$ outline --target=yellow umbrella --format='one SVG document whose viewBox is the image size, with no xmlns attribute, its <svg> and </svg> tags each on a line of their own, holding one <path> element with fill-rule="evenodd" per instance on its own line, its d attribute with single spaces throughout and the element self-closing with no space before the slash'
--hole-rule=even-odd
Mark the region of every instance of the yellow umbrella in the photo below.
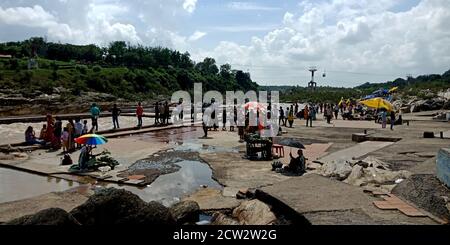
<svg viewBox="0 0 450 245">
<path fill-rule="evenodd" d="M 398 90 L 399 87 L 393 87 L 393 88 L 389 90 L 389 93 L 396 92 L 394 91 Z"/>
<path fill-rule="evenodd" d="M 392 111 L 393 109 L 393 105 L 388 101 L 381 98 L 374 98 L 372 99 L 366 100 L 359 102 L 362 104 L 368 107 L 378 109 L 383 108 L 389 111 Z"/>
<path fill-rule="evenodd" d="M 341 99 L 338 105 L 341 106 L 342 104 L 343 102 L 344 104 L 344 98 L 342 96 Z"/>
</svg>

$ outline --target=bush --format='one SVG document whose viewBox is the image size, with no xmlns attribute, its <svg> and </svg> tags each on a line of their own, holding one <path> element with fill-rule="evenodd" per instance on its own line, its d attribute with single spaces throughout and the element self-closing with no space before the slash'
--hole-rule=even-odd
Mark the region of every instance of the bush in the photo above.
<svg viewBox="0 0 450 245">
<path fill-rule="evenodd" d="M 51 79 L 54 81 L 58 80 L 58 74 L 57 70 L 53 70 L 53 72 L 51 74 Z"/>
<path fill-rule="evenodd" d="M 93 67 L 93 71 L 97 73 L 98 73 L 103 69 L 99 66 L 97 65 Z"/>
<path fill-rule="evenodd" d="M 73 95 L 79 96 L 80 94 L 81 96 L 81 92 L 87 90 L 87 86 L 85 82 L 81 80 L 77 80 L 75 81 L 74 82 L 74 86 L 72 91 Z"/>
<path fill-rule="evenodd" d="M 44 93 L 48 94 L 52 94 L 53 92 L 53 90 L 56 84 L 53 81 L 47 80 L 45 81 L 40 82 L 40 86 L 39 89 Z"/>
<path fill-rule="evenodd" d="M 20 66 L 19 67 L 19 62 L 16 58 L 12 58 L 9 63 L 11 71 L 12 70 L 19 70 Z"/>
<path fill-rule="evenodd" d="M 51 66 L 49 61 L 41 59 L 39 59 L 38 62 L 40 68 L 45 69 L 49 69 Z"/>
<path fill-rule="evenodd" d="M 85 65 L 77 65 L 76 68 L 76 70 L 80 72 L 81 74 L 86 75 L 87 73 L 88 67 Z"/>
<path fill-rule="evenodd" d="M 51 67 L 53 71 L 57 71 L 59 69 L 59 65 L 54 61 L 53 61 L 50 66 Z"/>
<path fill-rule="evenodd" d="M 0 80 L 1 82 L 4 78 L 4 76 L 3 72 L 0 72 Z"/>
<path fill-rule="evenodd" d="M 25 84 L 27 84 L 31 83 L 33 77 L 33 73 L 30 71 L 23 71 L 22 73 L 21 71 L 20 77 L 20 81 Z"/>
</svg>

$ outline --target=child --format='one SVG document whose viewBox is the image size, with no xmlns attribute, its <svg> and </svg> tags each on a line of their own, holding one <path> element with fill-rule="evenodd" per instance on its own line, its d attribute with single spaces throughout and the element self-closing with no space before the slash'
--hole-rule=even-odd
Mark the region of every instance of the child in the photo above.
<svg viewBox="0 0 450 245">
<path fill-rule="evenodd" d="M 84 135 L 88 133 L 88 126 L 87 125 L 88 121 L 86 120 L 84 120 L 83 123 L 84 125 L 82 129 L 82 135 Z"/>
<path fill-rule="evenodd" d="M 138 119 L 138 123 L 137 127 L 140 128 L 142 128 L 143 124 L 142 122 L 142 118 L 144 113 L 144 110 L 141 104 L 141 101 L 140 103 L 139 101 L 138 106 L 136 110 L 136 115 Z"/>
<path fill-rule="evenodd" d="M 45 124 L 43 124 L 43 126 L 40 132 L 39 139 L 44 140 L 46 139 L 47 133 L 46 135 L 47 131 L 47 125 Z"/>
<path fill-rule="evenodd" d="M 83 134 L 83 124 L 82 124 L 80 119 L 78 117 L 75 122 L 75 138 L 77 138 Z"/>
<path fill-rule="evenodd" d="M 61 140 L 63 144 L 63 153 L 67 153 L 69 149 L 69 132 L 67 127 L 64 127 L 63 132 L 61 135 Z"/>
</svg>

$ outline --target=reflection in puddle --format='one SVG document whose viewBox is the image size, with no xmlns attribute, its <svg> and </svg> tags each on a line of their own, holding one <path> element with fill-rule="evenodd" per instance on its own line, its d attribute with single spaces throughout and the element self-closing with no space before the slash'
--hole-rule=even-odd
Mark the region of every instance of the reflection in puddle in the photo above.
<svg viewBox="0 0 450 245">
<path fill-rule="evenodd" d="M 14 201 L 28 198 L 44 194 L 51 192 L 58 192 L 63 191 L 79 186 L 79 183 L 71 181 L 68 181 L 56 178 L 46 177 L 9 169 L 0 168 L 0 203 Z"/>
<path fill-rule="evenodd" d="M 207 164 L 197 161 L 189 161 L 185 160 L 176 163 L 174 163 L 182 168 L 178 171 L 170 174 L 160 176 L 150 185 L 146 188 L 140 189 L 130 186 L 121 186 L 114 184 L 108 184 L 106 187 L 122 188 L 130 191 L 138 195 L 145 201 L 159 201 L 168 206 L 179 201 L 183 197 L 193 193 L 200 188 L 206 187 L 218 189 L 222 189 L 221 185 L 212 179 L 212 172 Z"/>
</svg>

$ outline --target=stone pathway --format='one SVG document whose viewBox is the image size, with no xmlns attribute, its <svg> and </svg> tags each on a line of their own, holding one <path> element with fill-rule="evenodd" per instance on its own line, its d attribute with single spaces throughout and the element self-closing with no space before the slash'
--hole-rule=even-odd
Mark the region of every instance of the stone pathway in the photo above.
<svg viewBox="0 0 450 245">
<path fill-rule="evenodd" d="M 321 163 L 336 161 L 340 160 L 341 161 L 348 161 L 357 158 L 359 158 L 367 154 L 378 150 L 393 144 L 393 142 L 368 141 L 366 141 L 345 149 L 329 154 L 323 157 L 318 159 Z"/>
</svg>

